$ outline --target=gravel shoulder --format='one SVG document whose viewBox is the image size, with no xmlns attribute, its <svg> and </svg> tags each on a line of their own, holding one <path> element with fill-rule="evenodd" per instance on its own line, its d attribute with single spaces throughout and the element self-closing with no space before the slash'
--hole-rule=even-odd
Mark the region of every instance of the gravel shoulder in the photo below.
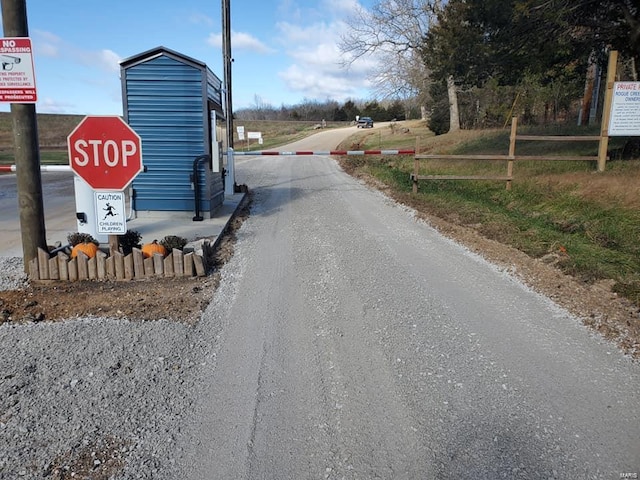
<svg viewBox="0 0 640 480">
<path fill-rule="evenodd" d="M 122 282 L 84 282 L 73 284 L 30 285 L 24 273 L 22 258 L 0 256 L 0 387 L 0 479 L 129 479 L 179 479 L 175 458 L 180 457 L 175 441 L 185 414 L 193 409 L 198 383 L 210 360 L 210 349 L 220 327 L 207 319 L 206 311 L 221 280 L 220 270 L 205 278 Z M 235 233 L 247 216 L 249 207 L 248 201 L 237 213 L 218 249 L 216 263 L 220 268 L 232 257 Z"/>
</svg>

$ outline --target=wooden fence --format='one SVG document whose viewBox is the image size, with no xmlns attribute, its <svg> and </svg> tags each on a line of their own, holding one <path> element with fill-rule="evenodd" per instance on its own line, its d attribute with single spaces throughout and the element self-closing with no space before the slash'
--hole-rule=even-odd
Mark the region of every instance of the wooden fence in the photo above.
<svg viewBox="0 0 640 480">
<path fill-rule="evenodd" d="M 517 135 L 517 120 L 515 116 L 512 120 L 508 155 L 464 155 L 416 154 L 414 158 L 414 170 L 410 177 L 413 183 L 413 193 L 418 193 L 418 184 L 420 180 L 488 180 L 505 181 L 507 190 L 511 189 L 513 178 L 514 161 L 522 160 L 549 161 L 599 161 L 599 156 L 547 156 L 525 155 L 516 155 L 516 141 L 523 141 L 598 141 L 602 142 L 602 136 L 549 136 Z M 506 170 L 505 175 L 420 175 L 420 160 L 437 160 L 493 161 L 498 160 L 506 161 Z"/>
<path fill-rule="evenodd" d="M 125 255 L 119 252 L 114 252 L 110 255 L 100 249 L 95 257 L 90 258 L 80 252 L 76 258 L 71 258 L 62 251 L 53 256 L 43 249 L 38 249 L 38 256 L 29 262 L 29 276 L 31 281 L 68 281 L 99 280 L 135 280 L 164 277 L 199 277 L 206 276 L 208 268 L 207 259 L 212 257 L 213 247 L 206 241 L 202 246 L 202 254 L 191 252 L 185 253 L 181 250 L 175 249 L 165 257 L 160 254 L 155 254 L 151 257 L 145 258 L 140 249 L 134 248 L 131 254 Z"/>
</svg>

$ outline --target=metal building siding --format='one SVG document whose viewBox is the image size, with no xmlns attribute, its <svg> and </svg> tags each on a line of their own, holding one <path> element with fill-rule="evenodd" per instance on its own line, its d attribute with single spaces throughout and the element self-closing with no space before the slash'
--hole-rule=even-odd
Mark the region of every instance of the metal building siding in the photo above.
<svg viewBox="0 0 640 480">
<path fill-rule="evenodd" d="M 206 134 L 203 130 L 202 113 L 207 101 L 203 97 L 203 84 L 206 78 L 203 70 L 165 55 L 161 55 L 125 69 L 128 123 L 142 138 L 143 163 L 147 169 L 132 182 L 135 193 L 135 209 L 140 210 L 193 211 L 195 207 L 191 179 L 194 158 L 209 152 L 209 147 L 205 144 Z M 206 174 L 201 172 L 199 176 L 201 188 L 207 187 Z M 202 195 L 204 200 L 200 207 L 204 211 L 209 210 L 206 195 Z"/>
<path fill-rule="evenodd" d="M 207 69 L 207 97 L 213 100 L 217 105 L 216 110 L 220 113 L 222 113 L 222 106 L 223 102 L 222 93 L 222 82 L 214 73 Z"/>
</svg>

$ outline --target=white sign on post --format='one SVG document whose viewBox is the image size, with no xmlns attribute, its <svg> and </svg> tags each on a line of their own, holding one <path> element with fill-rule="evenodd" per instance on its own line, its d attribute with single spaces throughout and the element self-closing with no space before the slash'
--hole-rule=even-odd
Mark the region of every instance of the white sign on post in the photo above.
<svg viewBox="0 0 640 480">
<path fill-rule="evenodd" d="M 95 201 L 97 232 L 98 234 L 121 235 L 126 233 L 126 219 L 125 196 L 124 192 L 121 191 L 117 192 L 95 192 Z"/>
<path fill-rule="evenodd" d="M 640 82 L 615 82 L 614 84 L 608 132 L 608 136 L 640 136 Z"/>
<path fill-rule="evenodd" d="M 237 131 L 239 139 L 240 140 L 244 140 L 245 136 L 244 135 L 245 133 L 244 126 L 237 126 Z"/>
<path fill-rule="evenodd" d="M 7 103 L 37 103 L 37 95 L 31 39 L 27 37 L 12 37 L 10 38 L 0 38 L 0 102 Z"/>
</svg>

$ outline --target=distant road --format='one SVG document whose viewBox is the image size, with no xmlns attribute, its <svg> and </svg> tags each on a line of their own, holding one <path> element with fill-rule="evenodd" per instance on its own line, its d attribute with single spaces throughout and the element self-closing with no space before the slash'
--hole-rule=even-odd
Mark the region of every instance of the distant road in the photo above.
<svg viewBox="0 0 640 480">
<path fill-rule="evenodd" d="M 334 149 L 343 141 L 360 130 L 356 126 L 344 128 L 324 130 L 305 138 L 274 150 L 283 151 L 300 151 L 305 150 L 309 151 L 328 150 Z"/>
</svg>

